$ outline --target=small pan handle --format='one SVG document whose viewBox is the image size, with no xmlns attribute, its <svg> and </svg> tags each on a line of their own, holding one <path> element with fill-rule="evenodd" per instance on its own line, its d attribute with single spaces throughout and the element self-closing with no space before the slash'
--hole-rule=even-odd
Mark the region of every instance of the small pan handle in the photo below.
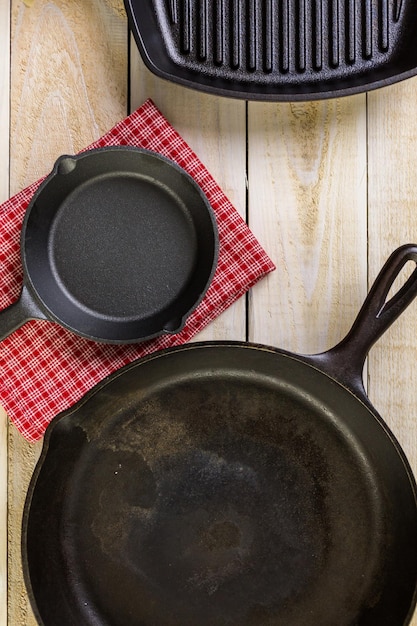
<svg viewBox="0 0 417 626">
<path fill-rule="evenodd" d="M 413 244 L 407 244 L 394 251 L 384 265 L 374 282 L 351 329 L 341 342 L 326 352 L 311 357 L 311 362 L 315 363 L 334 378 L 367 400 L 362 377 L 365 360 L 371 347 L 391 325 L 405 310 L 417 295 L 417 246 Z M 394 282 L 408 261 L 413 261 L 416 266 L 412 273 L 401 288 L 387 301 L 387 296 Z"/>
<path fill-rule="evenodd" d="M 26 286 L 24 286 L 18 300 L 8 307 L 0 312 L 0 341 L 6 338 L 28 321 L 32 319 L 47 319 L 46 315 L 43 313 L 34 300 Z"/>
</svg>

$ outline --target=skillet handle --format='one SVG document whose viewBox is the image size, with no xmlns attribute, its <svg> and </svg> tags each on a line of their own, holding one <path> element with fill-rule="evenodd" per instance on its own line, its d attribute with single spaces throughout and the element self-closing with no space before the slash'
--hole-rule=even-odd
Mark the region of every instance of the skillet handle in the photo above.
<svg viewBox="0 0 417 626">
<path fill-rule="evenodd" d="M 362 377 L 365 360 L 371 347 L 404 311 L 417 295 L 417 244 L 407 244 L 394 251 L 384 265 L 374 282 L 366 298 L 352 327 L 344 339 L 338 344 L 326 352 L 312 357 L 312 362 L 316 363 L 334 378 L 367 400 Z M 387 301 L 387 296 L 395 280 L 400 274 L 405 264 L 412 260 L 416 265 L 415 269 L 401 288 Z"/>
<path fill-rule="evenodd" d="M 44 313 L 39 308 L 26 287 L 24 285 L 18 300 L 4 310 L 0 311 L 0 341 L 6 338 L 28 321 L 32 319 L 47 319 Z"/>
</svg>

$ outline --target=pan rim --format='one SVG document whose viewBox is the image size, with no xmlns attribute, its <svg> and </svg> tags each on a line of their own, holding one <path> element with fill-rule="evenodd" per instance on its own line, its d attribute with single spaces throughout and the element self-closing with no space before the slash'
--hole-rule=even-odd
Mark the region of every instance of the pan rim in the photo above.
<svg viewBox="0 0 417 626">
<path fill-rule="evenodd" d="M 37 478 L 41 470 L 48 451 L 50 441 L 56 425 L 67 417 L 75 413 L 100 391 L 130 370 L 134 370 L 148 362 L 159 360 L 167 355 L 192 351 L 221 348 L 231 348 L 246 349 L 278 355 L 297 362 L 310 369 L 315 371 L 333 384 L 343 389 L 343 393 L 347 393 L 362 405 L 363 409 L 378 425 L 383 427 L 384 432 L 394 447 L 406 469 L 409 468 L 409 477 L 414 496 L 414 504 L 417 508 L 415 481 L 406 456 L 390 429 L 374 408 L 374 410 L 351 390 L 309 361 L 302 356 L 273 347 L 249 342 L 231 341 L 207 341 L 183 345 L 158 351 L 131 363 L 110 375 L 86 394 L 79 402 L 70 409 L 56 416 L 47 429 L 41 454 L 30 484 L 24 510 L 22 540 L 22 553 L 24 560 L 24 567 L 25 579 L 31 600 L 36 606 L 36 599 L 32 593 L 25 545 L 27 527 L 31 501 L 36 487 Z M 417 588 L 415 588 L 412 603 L 409 610 L 409 619 L 413 615 L 417 599 Z"/>
<path fill-rule="evenodd" d="M 75 155 L 62 154 L 56 161 L 52 170 L 44 179 L 35 192 L 28 206 L 23 220 L 20 238 L 20 253 L 23 270 L 23 283 L 38 306 L 46 315 L 46 319 L 54 322 L 81 337 L 108 344 L 138 343 L 165 334 L 171 334 L 180 332 L 191 313 L 198 307 L 208 291 L 217 268 L 219 253 L 219 234 L 215 212 L 199 183 L 180 165 L 164 155 L 149 149 L 131 145 L 116 145 L 87 149 Z M 84 330 L 57 313 L 52 302 L 46 300 L 39 291 L 38 284 L 27 258 L 26 247 L 26 236 L 37 203 L 57 174 L 60 167 L 67 159 L 75 162 L 86 158 L 92 161 L 101 155 L 111 155 L 112 153 L 121 155 L 120 158 L 136 155 L 152 162 L 161 163 L 176 175 L 196 197 L 200 205 L 199 211 L 209 226 L 205 240 L 209 251 L 208 258 L 204 257 L 205 266 L 198 270 L 194 269 L 192 276 L 197 281 L 195 272 L 199 271 L 202 277 L 198 277 L 198 294 L 188 296 L 187 302 L 182 303 L 183 296 L 181 292 L 174 298 L 174 302 L 168 302 L 157 312 L 144 318 L 147 324 L 153 323 L 153 329 L 139 332 L 142 321 L 133 314 L 129 319 L 125 316 L 100 315 L 93 310 L 94 314 L 106 321 L 116 329 L 112 337 L 106 329 L 106 336 L 95 333 L 89 324 Z M 169 311 L 176 302 L 180 304 L 178 313 L 173 320 L 169 319 L 158 320 L 161 316 L 166 318 L 165 311 Z M 139 180 L 146 180 L 146 176 L 132 166 L 128 174 Z M 170 196 L 177 197 L 177 192 L 155 178 L 162 189 Z M 135 327 L 121 338 L 117 337 L 120 328 L 129 324 Z M 198 245 L 196 252 L 196 262 L 201 263 L 203 252 Z M 101 176 L 96 174 L 82 184 L 88 183 Z M 115 167 L 114 172 L 110 171 L 104 175 L 117 175 L 118 171 Z M 178 196 L 183 206 L 188 209 L 183 199 Z M 81 301 L 80 309 L 88 310 Z M 72 192 L 76 191 L 82 185 L 78 185 Z M 196 218 L 189 216 L 190 222 Z"/>
</svg>

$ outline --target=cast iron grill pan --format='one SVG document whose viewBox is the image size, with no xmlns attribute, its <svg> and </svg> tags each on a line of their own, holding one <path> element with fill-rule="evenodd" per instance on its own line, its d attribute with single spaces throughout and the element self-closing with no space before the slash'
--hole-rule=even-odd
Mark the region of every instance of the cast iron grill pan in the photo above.
<svg viewBox="0 0 417 626">
<path fill-rule="evenodd" d="M 150 0 L 124 0 L 131 28 L 145 63 L 155 74 L 181 84 L 220 95 L 249 99 L 280 100 L 301 100 L 316 99 L 364 91 L 383 86 L 414 75 L 417 70 L 417 12 L 413 0 Z"/>
</svg>

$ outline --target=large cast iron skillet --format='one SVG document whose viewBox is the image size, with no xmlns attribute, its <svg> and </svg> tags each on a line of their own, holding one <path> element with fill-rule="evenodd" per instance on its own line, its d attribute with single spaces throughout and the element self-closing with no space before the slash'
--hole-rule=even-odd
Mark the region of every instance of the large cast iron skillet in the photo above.
<svg viewBox="0 0 417 626">
<path fill-rule="evenodd" d="M 180 332 L 187 317 L 202 299 L 209 285 L 216 266 L 218 250 L 217 228 L 213 212 L 206 197 L 196 182 L 181 168 L 169 159 L 150 151 L 124 146 L 91 150 L 75 156 L 62 156 L 36 193 L 27 210 L 21 233 L 21 254 L 24 273 L 24 283 L 19 300 L 0 314 L 0 341 L 31 318 L 53 320 L 76 334 L 98 341 L 109 343 L 134 343 L 164 333 Z"/>
<path fill-rule="evenodd" d="M 130 26 L 145 64 L 156 75 L 188 87 L 224 96 L 253 100 L 291 101 L 331 98 L 374 89 L 411 77 L 417 73 L 417 14 L 414 0 L 147 0 L 124 0 Z"/>
<path fill-rule="evenodd" d="M 69 411 L 56 418 L 47 431 L 43 451 L 28 492 L 23 525 L 23 565 L 28 589 L 39 623 L 48 626 L 344 626 L 402 626 L 409 622 L 415 605 L 417 573 L 417 521 L 416 488 L 410 467 L 397 441 L 369 401 L 362 387 L 361 370 L 368 349 L 417 294 L 417 268 L 399 291 L 387 302 L 389 287 L 407 260 L 417 263 L 417 245 L 397 249 L 382 270 L 347 338 L 329 352 L 307 358 L 265 346 L 242 343 L 212 343 L 192 344 L 152 355 L 119 371 Z"/>
</svg>

